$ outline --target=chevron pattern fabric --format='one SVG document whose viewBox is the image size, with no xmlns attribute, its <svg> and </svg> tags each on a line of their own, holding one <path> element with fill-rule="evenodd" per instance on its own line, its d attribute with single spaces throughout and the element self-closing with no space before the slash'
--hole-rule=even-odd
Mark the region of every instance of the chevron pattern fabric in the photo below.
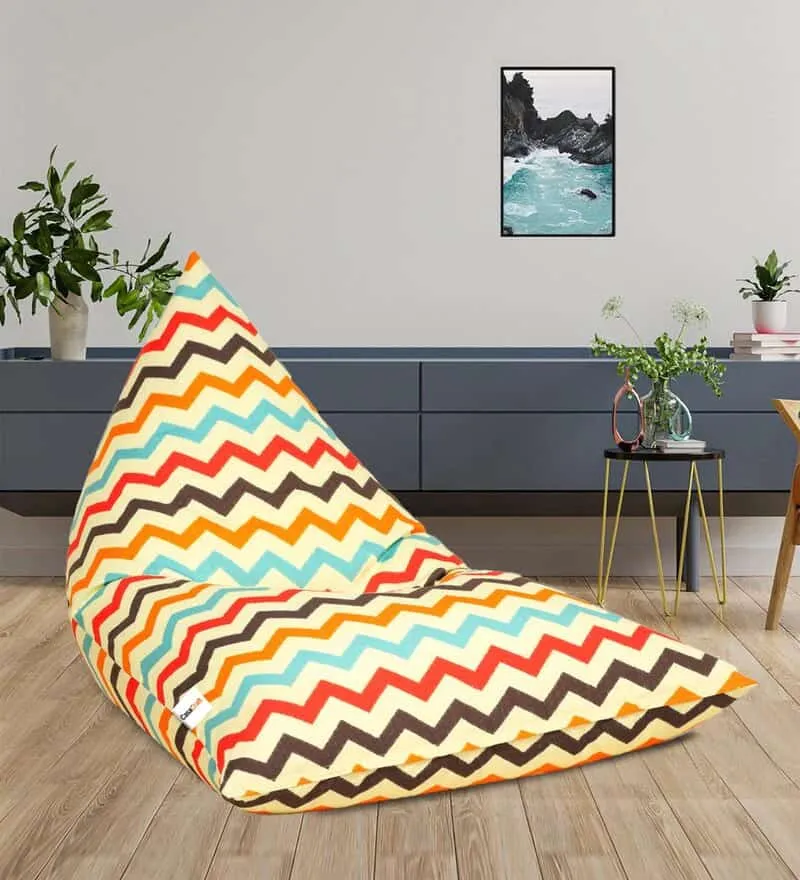
<svg viewBox="0 0 800 880">
<path fill-rule="evenodd" d="M 92 464 L 71 526 L 67 586 L 73 633 L 99 685 L 136 723 L 230 801 L 248 810 L 267 813 L 340 807 L 547 772 L 623 753 L 675 737 L 714 715 L 755 684 L 724 661 L 607 611 L 512 573 L 470 570 L 379 485 L 309 403 L 236 303 L 194 255 L 153 337 L 140 351 Z"/>
</svg>

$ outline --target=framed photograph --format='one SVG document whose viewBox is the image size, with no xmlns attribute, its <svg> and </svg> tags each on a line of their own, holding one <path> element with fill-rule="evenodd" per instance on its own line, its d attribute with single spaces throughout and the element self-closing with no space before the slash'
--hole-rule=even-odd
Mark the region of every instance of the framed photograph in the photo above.
<svg viewBox="0 0 800 880">
<path fill-rule="evenodd" d="M 615 232 L 615 136 L 615 67 L 502 67 L 501 72 L 501 235 L 509 236 L 613 236 Z"/>
</svg>

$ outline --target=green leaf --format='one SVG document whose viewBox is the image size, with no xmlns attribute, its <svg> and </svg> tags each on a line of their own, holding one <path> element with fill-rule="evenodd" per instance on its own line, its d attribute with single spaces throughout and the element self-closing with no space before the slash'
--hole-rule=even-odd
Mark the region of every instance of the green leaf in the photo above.
<svg viewBox="0 0 800 880">
<path fill-rule="evenodd" d="M 88 217 L 81 225 L 81 231 L 85 233 L 110 229 L 111 225 L 108 221 L 113 212 L 110 210 L 101 210 Z"/>
<path fill-rule="evenodd" d="M 0 260 L 4 257 L 6 253 L 11 246 L 11 242 L 6 238 L 0 235 Z"/>
<path fill-rule="evenodd" d="M 778 258 L 775 250 L 773 249 L 768 256 L 765 262 L 765 266 L 770 273 L 774 273 L 777 268 L 778 262 Z"/>
<path fill-rule="evenodd" d="M 37 247 L 42 253 L 48 256 L 53 253 L 53 241 L 47 224 L 42 217 L 39 221 L 39 227 L 35 236 Z"/>
<path fill-rule="evenodd" d="M 10 291 L 6 293 L 6 297 L 11 304 L 19 322 L 21 323 L 21 316 L 18 304 L 13 294 Z"/>
<path fill-rule="evenodd" d="M 93 302 L 98 302 L 102 300 L 103 296 L 103 285 L 102 281 L 96 281 L 91 283 L 91 290 L 90 297 Z"/>
<path fill-rule="evenodd" d="M 119 263 L 119 250 L 115 248 L 112 252 L 112 265 L 116 267 Z"/>
<path fill-rule="evenodd" d="M 52 166 L 48 169 L 47 178 L 48 188 L 54 204 L 58 209 L 62 209 L 65 203 L 65 199 L 62 188 L 59 175 L 56 169 Z"/>
<path fill-rule="evenodd" d="M 37 290 L 37 281 L 36 276 L 28 276 L 30 277 L 23 278 L 14 285 L 14 295 L 18 300 L 26 298 Z"/>
<path fill-rule="evenodd" d="M 16 271 L 13 266 L 13 256 L 11 253 L 7 253 L 4 258 L 4 264 L 3 269 L 7 282 L 12 285 L 16 283 L 22 277 Z"/>
<path fill-rule="evenodd" d="M 79 213 L 81 215 L 89 213 L 97 209 L 103 205 L 108 201 L 108 197 L 99 192 L 96 196 L 86 199 L 81 205 Z"/>
<path fill-rule="evenodd" d="M 66 165 L 61 177 L 62 183 L 67 177 L 74 166 L 76 161 L 71 161 Z"/>
<path fill-rule="evenodd" d="M 89 263 L 77 262 L 74 260 L 70 260 L 71 268 L 78 274 L 88 281 L 97 282 L 101 281 L 101 278 L 99 274 Z"/>
<path fill-rule="evenodd" d="M 40 182 L 36 181 L 29 181 L 24 184 L 18 187 L 19 190 L 44 191 L 46 188 L 44 184 Z"/>
<path fill-rule="evenodd" d="M 128 324 L 128 329 L 132 329 L 140 319 L 147 307 L 147 303 L 146 302 L 139 305 L 136 310 L 134 314 L 130 320 Z"/>
<path fill-rule="evenodd" d="M 170 242 L 171 234 L 169 234 L 153 254 L 136 268 L 136 272 L 139 273 L 143 272 L 153 266 L 161 260 Z"/>
<path fill-rule="evenodd" d="M 18 241 L 22 240 L 25 232 L 25 227 L 26 219 L 24 213 L 20 212 L 16 216 L 13 222 L 13 232 L 14 238 Z"/>
<path fill-rule="evenodd" d="M 68 261 L 72 263 L 77 262 L 92 265 L 97 261 L 98 254 L 95 250 L 82 247 L 76 247 L 70 246 L 62 248 L 62 256 Z"/>
<path fill-rule="evenodd" d="M 52 292 L 51 282 L 48 274 L 43 271 L 38 271 L 35 276 L 37 288 L 37 291 L 40 296 L 49 297 L 48 295 Z"/>
<path fill-rule="evenodd" d="M 49 158 L 49 162 L 48 164 L 52 165 L 53 160 L 59 145 L 55 145 L 52 149 Z"/>
<path fill-rule="evenodd" d="M 97 194 L 100 188 L 98 184 L 94 183 L 90 177 L 79 180 L 73 188 L 70 195 L 68 206 L 70 216 L 74 218 L 78 215 L 82 204 L 93 196 Z"/>
<path fill-rule="evenodd" d="M 49 267 L 49 260 L 46 256 L 39 254 L 34 254 L 25 256 L 25 263 L 30 273 L 34 273 L 40 271 L 47 271 Z"/>
<path fill-rule="evenodd" d="M 118 295 L 124 292 L 127 292 L 127 284 L 124 276 L 120 275 L 107 287 L 102 296 L 107 299 Z"/>
<path fill-rule="evenodd" d="M 59 261 L 56 265 L 54 271 L 56 287 L 59 293 L 65 295 L 71 292 L 79 292 L 81 287 L 82 280 L 79 276 L 73 273 L 63 261 Z"/>
</svg>

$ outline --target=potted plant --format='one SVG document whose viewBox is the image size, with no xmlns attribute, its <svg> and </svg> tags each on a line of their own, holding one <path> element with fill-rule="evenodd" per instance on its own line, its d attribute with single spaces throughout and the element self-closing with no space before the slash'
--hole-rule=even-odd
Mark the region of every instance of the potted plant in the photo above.
<svg viewBox="0 0 800 880">
<path fill-rule="evenodd" d="M 40 306 L 49 310 L 51 352 L 53 359 L 76 360 L 85 359 L 88 312 L 85 296 L 87 285 L 89 298 L 93 303 L 113 297 L 120 316 L 130 315 L 128 326 L 132 328 L 144 317 L 139 336 L 141 340 L 169 300 L 174 280 L 180 275 L 177 262 L 168 262 L 164 258 L 170 239 L 169 234 L 151 254 L 149 240 L 141 258 L 135 261 L 121 258 L 118 250 L 101 250 L 98 236 L 112 228 L 112 210 L 107 207 L 107 197 L 91 175 L 78 178 L 68 191 L 65 185 L 76 163 L 70 161 L 60 172 L 53 164 L 56 151 L 54 147 L 43 182 L 31 179 L 18 189 L 36 193 L 36 202 L 28 210 L 19 212 L 14 219 L 10 236 L 0 236 L 0 325 L 4 325 L 7 313 L 12 310 L 20 321 L 26 299 L 33 315 Z"/>
<path fill-rule="evenodd" d="M 725 371 L 724 365 L 709 352 L 707 336 L 703 336 L 691 346 L 683 340 L 690 327 L 702 325 L 709 320 L 705 307 L 678 300 L 672 305 L 672 316 L 680 327 L 674 336 L 665 331 L 654 340 L 652 350 L 648 348 L 622 310 L 623 300 L 619 297 L 613 297 L 605 303 L 602 312 L 604 318 L 622 320 L 635 336 L 639 344 L 630 345 L 609 341 L 595 334 L 591 347 L 593 355 L 618 359 L 617 372 L 623 376 L 629 373 L 631 382 L 635 382 L 641 373 L 652 382 L 651 390 L 641 399 L 644 418 L 644 447 L 654 447 L 657 440 L 668 438 L 682 439 L 691 435 L 691 415 L 686 405 L 669 387 L 672 380 L 686 374 L 694 374 L 701 377 L 718 398 L 722 394 L 721 385 Z"/>
<path fill-rule="evenodd" d="M 755 258 L 755 279 L 739 279 L 744 285 L 739 291 L 745 299 L 752 297 L 752 314 L 755 331 L 759 333 L 774 333 L 782 331 L 786 327 L 788 314 L 787 301 L 782 297 L 787 293 L 799 291 L 790 288 L 791 281 L 797 276 L 785 274 L 790 261 L 780 262 L 774 248 L 762 264 Z"/>
</svg>

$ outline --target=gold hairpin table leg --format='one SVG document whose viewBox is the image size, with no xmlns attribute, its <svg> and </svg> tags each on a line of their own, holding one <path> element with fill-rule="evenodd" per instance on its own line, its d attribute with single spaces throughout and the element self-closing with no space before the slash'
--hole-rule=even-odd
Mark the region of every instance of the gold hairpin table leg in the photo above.
<svg viewBox="0 0 800 880">
<path fill-rule="evenodd" d="M 606 561 L 606 525 L 610 471 L 610 460 L 606 459 L 603 505 L 603 517 L 601 527 L 600 553 L 598 571 L 597 601 L 602 606 L 605 602 L 618 532 L 624 497 L 629 471 L 630 461 L 625 459 L 619 494 L 608 552 L 608 557 Z"/>
<path fill-rule="evenodd" d="M 721 596 L 717 596 L 719 602 L 724 605 L 727 601 L 727 560 L 725 530 L 724 496 L 723 461 L 720 457 L 717 462 L 718 491 L 719 505 L 719 516 L 720 538 L 721 566 L 722 589 Z"/>
<path fill-rule="evenodd" d="M 673 607 L 673 615 L 677 616 L 684 569 L 692 493 L 696 470 L 696 462 L 690 464 L 688 485 L 682 523 L 682 530 L 676 579 L 674 600 Z"/>
<path fill-rule="evenodd" d="M 717 600 L 719 604 L 725 604 L 726 598 L 726 585 L 724 575 L 722 585 L 718 575 L 707 516 L 698 471 L 693 461 L 694 474 L 698 503 L 711 572 L 714 583 Z M 723 570 L 726 575 L 726 568 L 724 546 L 723 542 L 722 554 Z M 720 509 L 720 522 L 722 522 L 724 510 Z"/>
<path fill-rule="evenodd" d="M 661 598 L 663 612 L 665 616 L 669 615 L 667 605 L 665 583 L 663 567 L 659 540 L 657 528 L 656 515 L 649 469 L 647 461 L 643 462 L 649 509 L 650 520 L 652 530 Z"/>
</svg>

